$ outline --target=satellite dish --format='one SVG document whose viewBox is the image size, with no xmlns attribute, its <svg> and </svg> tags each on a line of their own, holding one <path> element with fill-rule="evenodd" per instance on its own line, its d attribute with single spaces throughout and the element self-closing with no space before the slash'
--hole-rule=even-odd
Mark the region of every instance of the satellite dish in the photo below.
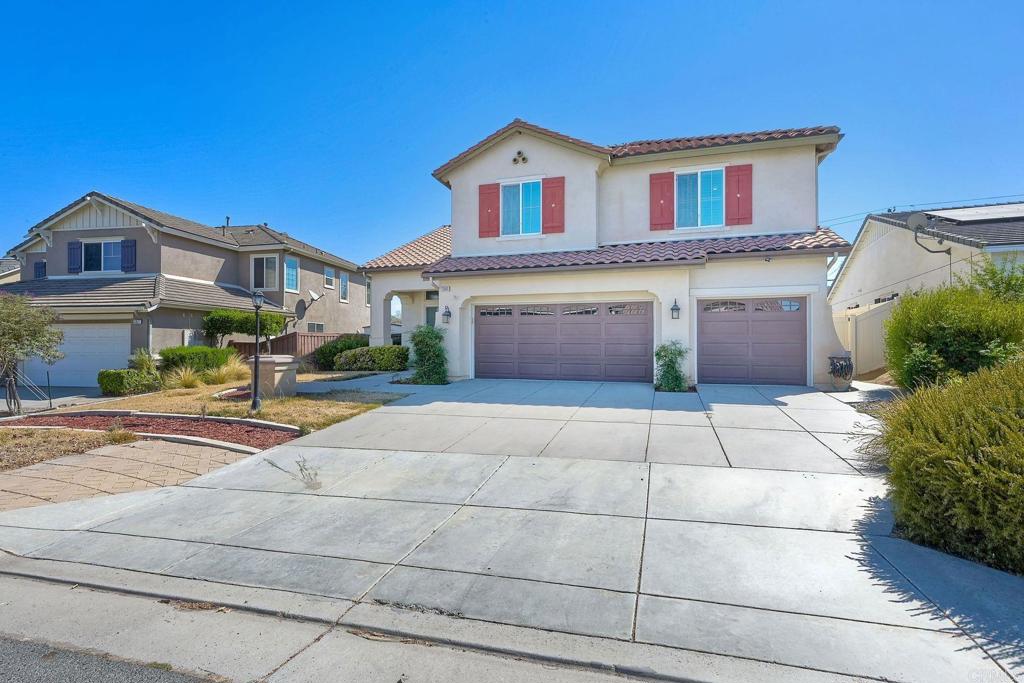
<svg viewBox="0 0 1024 683">
<path fill-rule="evenodd" d="M 323 294 L 317 294 L 312 290 L 308 290 L 309 297 L 311 303 L 315 302 L 319 299 L 322 298 Z"/>
<path fill-rule="evenodd" d="M 927 214 L 920 212 L 916 212 L 909 215 L 906 220 L 907 227 L 911 230 L 915 231 L 928 228 L 929 227 L 930 219 Z"/>
</svg>

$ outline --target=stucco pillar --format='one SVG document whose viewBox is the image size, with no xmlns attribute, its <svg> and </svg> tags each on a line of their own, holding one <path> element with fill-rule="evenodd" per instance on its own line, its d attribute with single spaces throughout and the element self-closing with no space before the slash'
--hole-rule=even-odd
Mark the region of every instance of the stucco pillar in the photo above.
<svg viewBox="0 0 1024 683">
<path fill-rule="evenodd" d="M 469 337 L 469 326 L 471 322 L 471 308 L 465 301 L 461 301 L 456 292 L 449 288 L 442 286 L 439 293 L 437 322 L 436 326 L 444 332 L 445 345 L 447 358 L 449 377 L 454 378 L 464 378 L 470 375 L 464 358 L 463 347 L 465 339 Z M 451 319 L 449 323 L 444 323 L 442 315 L 447 306 L 451 313 Z"/>
<path fill-rule="evenodd" d="M 424 323 L 424 317 L 423 302 L 424 294 L 421 292 L 410 292 L 397 295 L 400 297 L 402 309 L 401 319 L 402 323 L 402 343 L 409 346 L 411 335 L 416 327 Z"/>
<path fill-rule="evenodd" d="M 683 368 L 692 382 L 696 369 L 693 350 L 692 329 L 694 329 L 696 313 L 693 309 L 690 299 L 690 269 L 686 268 L 673 269 L 671 276 L 663 278 L 658 287 L 652 290 L 656 297 L 655 304 L 655 345 L 671 341 L 679 341 L 689 352 L 683 364 Z M 679 319 L 673 319 L 671 309 L 675 303 L 679 306 Z"/>
<path fill-rule="evenodd" d="M 384 292 L 379 294 L 372 290 L 370 332 L 370 342 L 371 346 L 391 345 L 391 302 L 394 295 L 390 292 Z"/>
</svg>

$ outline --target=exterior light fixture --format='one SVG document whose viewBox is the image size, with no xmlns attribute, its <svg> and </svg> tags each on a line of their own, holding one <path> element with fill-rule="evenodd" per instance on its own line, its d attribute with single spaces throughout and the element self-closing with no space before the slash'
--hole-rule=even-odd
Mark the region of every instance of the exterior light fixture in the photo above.
<svg viewBox="0 0 1024 683">
<path fill-rule="evenodd" d="M 671 318 L 675 320 L 680 319 L 680 308 L 677 299 L 675 299 L 673 304 L 670 309 L 671 313 Z"/>
<path fill-rule="evenodd" d="M 265 298 L 262 292 L 255 290 L 252 294 L 252 303 L 255 310 L 255 348 L 252 381 L 252 388 L 251 392 L 252 398 L 250 412 L 254 414 L 261 410 L 261 400 L 259 392 L 260 348 L 260 310 L 263 306 L 265 302 Z"/>
<path fill-rule="evenodd" d="M 442 314 L 442 322 L 445 324 L 449 324 L 451 320 L 452 314 L 450 308 L 446 305 Z"/>
</svg>

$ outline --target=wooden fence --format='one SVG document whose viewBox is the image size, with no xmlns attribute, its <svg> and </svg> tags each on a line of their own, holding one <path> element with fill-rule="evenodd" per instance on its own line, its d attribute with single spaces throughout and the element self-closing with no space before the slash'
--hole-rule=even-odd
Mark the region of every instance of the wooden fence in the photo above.
<svg viewBox="0 0 1024 683">
<path fill-rule="evenodd" d="M 336 339 L 344 335 L 337 333 L 322 333 L 293 332 L 270 339 L 270 354 L 293 355 L 298 359 L 308 361 L 313 360 L 312 355 L 316 349 L 325 343 Z M 243 357 L 252 356 L 255 352 L 255 342 L 229 341 L 228 345 L 236 348 Z M 267 353 L 266 342 L 261 342 L 261 353 Z"/>
</svg>

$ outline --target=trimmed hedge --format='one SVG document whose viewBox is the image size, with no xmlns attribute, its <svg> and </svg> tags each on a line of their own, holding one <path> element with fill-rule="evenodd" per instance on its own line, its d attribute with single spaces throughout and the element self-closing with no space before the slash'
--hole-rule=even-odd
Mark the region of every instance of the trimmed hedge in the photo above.
<svg viewBox="0 0 1024 683">
<path fill-rule="evenodd" d="M 334 370 L 345 371 L 353 370 L 360 371 L 400 371 L 408 368 L 409 348 L 401 346 L 377 346 L 373 347 L 361 347 L 342 352 L 336 356 Z"/>
<path fill-rule="evenodd" d="M 994 369 L 984 369 L 943 386 L 926 386 L 883 409 L 878 455 L 888 468 L 898 529 L 909 539 L 1006 570 L 1024 574 L 1024 386 L 1024 361 L 1015 361 Z"/>
<path fill-rule="evenodd" d="M 103 396 L 120 396 L 150 392 L 161 388 L 161 379 L 159 374 L 155 372 L 130 369 L 112 369 L 108 370 L 101 370 L 98 374 L 97 380 Z"/>
<path fill-rule="evenodd" d="M 218 348 L 202 346 L 180 346 L 166 348 L 160 351 L 160 356 L 162 360 L 161 369 L 165 371 L 180 367 L 188 367 L 199 372 L 216 368 L 226 364 L 229 358 L 238 352 L 232 348 Z"/>
<path fill-rule="evenodd" d="M 415 355 L 415 372 L 410 382 L 417 384 L 432 385 L 448 384 L 448 378 L 446 352 L 443 344 L 444 336 L 444 330 L 427 325 L 421 325 L 416 327 L 411 336 L 411 341 Z"/>
<path fill-rule="evenodd" d="M 1002 298 L 986 290 L 969 286 L 957 286 L 908 294 L 900 298 L 885 325 L 886 357 L 890 373 L 901 387 L 909 389 L 937 381 L 943 381 L 1004 362 L 1020 352 L 1019 346 L 1024 342 L 1024 301 Z"/>
<path fill-rule="evenodd" d="M 333 369 L 335 364 L 335 359 L 337 355 L 349 350 L 369 346 L 369 336 L 364 334 L 345 334 L 332 341 L 326 342 L 314 351 L 314 359 L 316 364 L 320 369 L 327 370 Z"/>
</svg>

